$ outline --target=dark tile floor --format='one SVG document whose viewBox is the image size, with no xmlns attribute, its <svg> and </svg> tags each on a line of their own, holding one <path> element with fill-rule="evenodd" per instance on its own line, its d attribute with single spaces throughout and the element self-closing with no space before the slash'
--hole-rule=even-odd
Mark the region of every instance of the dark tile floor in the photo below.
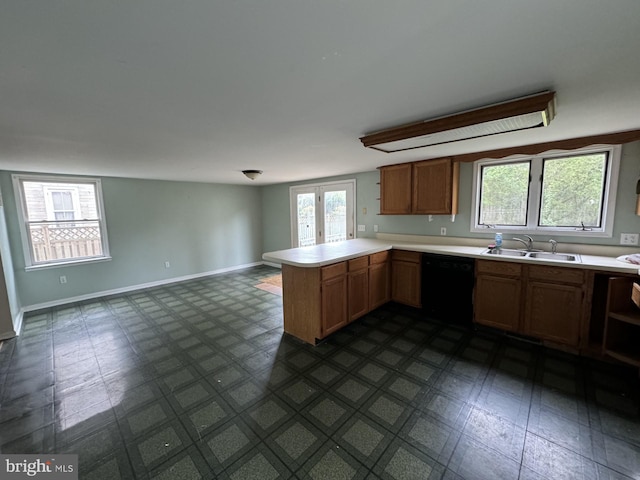
<svg viewBox="0 0 640 480">
<path fill-rule="evenodd" d="M 361 478 L 406 479 L 640 479 L 640 390 L 636 371 L 568 355 L 486 332 L 474 332 L 422 319 L 414 311 L 394 305 L 382 307 L 314 348 L 282 334 L 282 298 L 254 287 L 263 278 L 277 272 L 271 266 L 258 268 L 61 307 L 26 315 L 23 335 L 5 344 L 0 352 L 0 443 L 2 453 L 79 453 L 82 479 L 148 478 L 167 479 L 225 478 L 242 479 L 311 478 L 315 480 Z"/>
</svg>

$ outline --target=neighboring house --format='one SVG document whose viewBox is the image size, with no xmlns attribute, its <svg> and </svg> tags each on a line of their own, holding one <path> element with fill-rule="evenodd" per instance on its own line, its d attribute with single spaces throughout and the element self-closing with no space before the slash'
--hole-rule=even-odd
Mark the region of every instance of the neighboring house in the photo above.
<svg viewBox="0 0 640 480">
<path fill-rule="evenodd" d="M 57 183 L 38 181 L 23 181 L 22 186 L 24 194 L 25 212 L 28 216 L 29 226 L 29 234 L 34 263 L 47 262 L 68 258 L 100 256 L 103 251 L 99 226 L 95 220 L 98 216 L 96 198 L 95 183 Z"/>
</svg>

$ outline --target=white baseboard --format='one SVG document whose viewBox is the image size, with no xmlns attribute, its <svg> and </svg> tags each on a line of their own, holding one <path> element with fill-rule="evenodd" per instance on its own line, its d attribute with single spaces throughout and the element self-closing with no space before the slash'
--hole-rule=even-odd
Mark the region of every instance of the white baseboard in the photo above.
<svg viewBox="0 0 640 480">
<path fill-rule="evenodd" d="M 264 261 L 262 263 L 269 266 L 281 269 L 282 267 L 282 265 L 281 264 Z"/>
<path fill-rule="evenodd" d="M 219 269 L 212 271 L 171 278 L 162 280 L 104 291 L 62 299 L 22 307 L 20 318 L 20 326 L 22 323 L 22 313 L 24 313 L 57 306 L 118 294 L 126 293 L 149 288 L 210 276 L 248 268 L 265 264 L 265 262 L 260 261 L 236 266 Z"/>
<path fill-rule="evenodd" d="M 20 335 L 22 330 L 23 324 L 24 313 L 25 313 L 24 309 L 21 309 L 18 313 L 17 317 L 14 320 L 14 326 L 15 336 Z"/>
</svg>

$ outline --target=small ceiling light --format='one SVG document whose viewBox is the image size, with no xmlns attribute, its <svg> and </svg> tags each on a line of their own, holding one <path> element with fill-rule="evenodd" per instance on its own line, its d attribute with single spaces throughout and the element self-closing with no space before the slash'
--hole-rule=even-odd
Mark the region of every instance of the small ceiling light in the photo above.
<svg viewBox="0 0 640 480">
<path fill-rule="evenodd" d="M 537 94 L 455 114 L 392 128 L 366 135 L 360 138 L 364 146 L 384 152 L 389 153 L 477 138 L 498 134 L 523 130 L 533 128 L 547 126 L 555 116 L 555 92 L 548 91 Z"/>
<path fill-rule="evenodd" d="M 254 180 L 264 172 L 261 170 L 243 170 L 242 173 L 248 178 L 252 180 Z"/>
</svg>

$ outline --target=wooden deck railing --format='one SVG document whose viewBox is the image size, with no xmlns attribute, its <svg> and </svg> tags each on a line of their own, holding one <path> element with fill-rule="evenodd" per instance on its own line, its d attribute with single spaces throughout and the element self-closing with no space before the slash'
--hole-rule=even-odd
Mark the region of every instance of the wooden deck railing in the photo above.
<svg viewBox="0 0 640 480">
<path fill-rule="evenodd" d="M 99 224 L 95 221 L 78 226 L 47 224 L 30 224 L 31 240 L 35 263 L 46 262 L 64 259 L 90 257 L 103 255 L 102 242 Z"/>
</svg>

